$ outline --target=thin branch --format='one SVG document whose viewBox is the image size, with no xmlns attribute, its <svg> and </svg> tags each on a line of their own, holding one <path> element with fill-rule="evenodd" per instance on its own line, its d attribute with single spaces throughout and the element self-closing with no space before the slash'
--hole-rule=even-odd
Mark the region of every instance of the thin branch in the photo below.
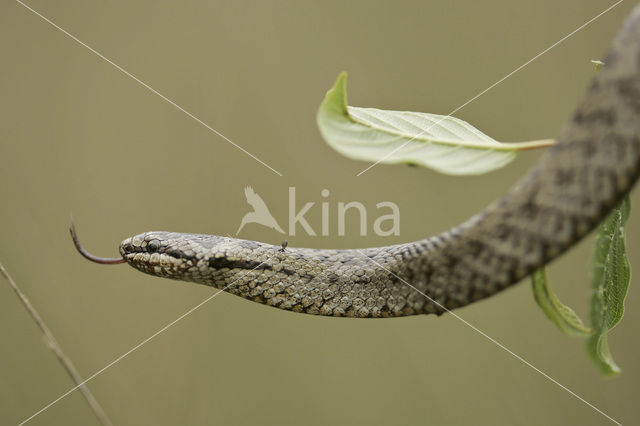
<svg viewBox="0 0 640 426">
<path fill-rule="evenodd" d="M 49 347 L 54 353 L 69 375 L 79 388 L 95 415 L 102 425 L 108 426 L 112 426 L 112 423 L 100 405 L 90 391 L 83 382 L 82 378 L 70 360 L 64 353 L 51 332 L 31 303 L 18 287 L 1 263 L 0 264 L 0 272 L 6 279 L 37 325 L 41 330 Z"/>
</svg>

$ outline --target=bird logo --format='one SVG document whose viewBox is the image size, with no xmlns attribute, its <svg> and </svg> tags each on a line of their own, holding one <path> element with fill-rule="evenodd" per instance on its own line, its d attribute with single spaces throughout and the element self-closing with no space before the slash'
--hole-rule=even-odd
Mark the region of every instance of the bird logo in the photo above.
<svg viewBox="0 0 640 426">
<path fill-rule="evenodd" d="M 285 233 L 279 225 L 276 220 L 270 212 L 264 200 L 249 186 L 244 189 L 245 196 L 248 204 L 253 207 L 254 210 L 244 215 L 236 235 L 238 235 L 245 225 L 251 223 L 255 223 L 263 225 L 273 229 L 283 234 Z"/>
</svg>

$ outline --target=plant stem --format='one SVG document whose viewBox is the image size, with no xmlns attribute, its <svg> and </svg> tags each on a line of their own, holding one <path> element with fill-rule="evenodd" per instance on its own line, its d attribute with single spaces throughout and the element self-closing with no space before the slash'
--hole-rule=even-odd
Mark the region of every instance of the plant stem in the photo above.
<svg viewBox="0 0 640 426">
<path fill-rule="evenodd" d="M 506 145 L 511 147 L 515 150 L 520 151 L 550 147 L 556 144 L 558 142 L 554 139 L 544 139 L 542 140 L 537 140 L 525 142 L 519 142 L 503 143 Z"/>
<path fill-rule="evenodd" d="M 64 353 L 51 332 L 31 303 L 18 287 L 1 263 L 0 264 L 0 272 L 6 279 L 35 322 L 42 332 L 49 347 L 54 353 L 71 378 L 75 382 L 97 418 L 104 426 L 112 426 L 112 423 L 100 405 L 90 391 L 83 382 L 82 378 L 70 360 Z"/>
</svg>

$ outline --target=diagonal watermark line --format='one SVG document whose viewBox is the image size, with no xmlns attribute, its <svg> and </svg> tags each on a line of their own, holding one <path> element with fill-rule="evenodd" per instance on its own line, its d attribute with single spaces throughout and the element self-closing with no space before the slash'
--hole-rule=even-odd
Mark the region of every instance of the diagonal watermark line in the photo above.
<svg viewBox="0 0 640 426">
<path fill-rule="evenodd" d="M 590 24 L 623 2 L 625 0 L 619 0 L 607 8 L 548 47 L 515 69 L 456 108 L 441 118 L 426 129 L 421 131 L 403 144 L 393 150 L 382 158 L 361 171 L 356 176 L 358 177 L 406 146 L 417 138 L 424 134 L 437 125 L 480 97 L 528 65 L 583 29 Z"/>
<path fill-rule="evenodd" d="M 83 381 L 66 392 L 18 424 L 18 426 L 22 426 L 63 399 L 70 394 L 102 373 L 106 370 L 114 365 L 171 327 L 198 309 L 217 296 L 226 290 L 231 286 L 264 264 L 263 261 L 254 268 L 248 271 L 243 275 L 193 307 L 136 345 L 88 377 Z"/>
<path fill-rule="evenodd" d="M 385 271 L 389 273 L 433 303 L 444 310 L 481 335 L 515 358 L 523 363 L 541 375 L 567 392 L 574 397 L 590 407 L 617 425 L 622 426 L 622 424 L 614 419 L 598 408 L 541 370 L 519 355 L 515 353 L 501 343 L 441 304 L 402 278 L 371 258 L 363 250 L 356 249 L 360 254 Z"/>
<path fill-rule="evenodd" d="M 149 85 L 114 62 L 93 48 L 76 37 L 53 22 L 49 19 L 21 1 L 17 0 L 15 1 L 66 35 L 79 44 L 86 48 L 99 57 L 113 66 L 121 72 L 137 82 L 141 85 L 167 102 L 200 124 L 252 158 L 278 175 L 282 177 L 284 175 L 242 147 L 209 125 L 193 114 L 153 88 Z"/>
</svg>

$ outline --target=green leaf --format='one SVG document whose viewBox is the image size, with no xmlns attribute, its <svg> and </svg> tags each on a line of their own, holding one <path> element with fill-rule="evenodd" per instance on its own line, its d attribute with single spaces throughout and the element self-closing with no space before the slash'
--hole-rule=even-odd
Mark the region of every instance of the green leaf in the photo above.
<svg viewBox="0 0 640 426">
<path fill-rule="evenodd" d="M 555 141 L 547 140 L 519 143 L 503 143 L 496 141 L 462 120 L 449 116 L 403 111 L 390 111 L 371 108 L 352 107 L 347 105 L 346 84 L 347 73 L 343 72 L 339 76 L 333 88 L 328 91 L 318 111 L 317 121 L 321 134 L 330 146 L 345 156 L 355 159 L 392 164 L 406 163 L 424 166 L 443 173 L 455 175 L 480 174 L 500 168 L 514 159 L 517 150 L 533 149 L 552 145 Z"/>
<path fill-rule="evenodd" d="M 592 335 L 587 341 L 587 351 L 595 363 L 600 369 L 605 376 L 616 376 L 621 372 L 621 368 L 616 364 L 611 355 L 608 344 L 606 332 L 605 333 Z"/>
<path fill-rule="evenodd" d="M 568 335 L 582 337 L 592 335 L 592 330 L 584 326 L 582 321 L 572 309 L 562 303 L 553 292 L 549 285 L 545 268 L 543 267 L 536 270 L 531 276 L 534 295 L 536 301 L 547 317 L 558 326 L 562 332 Z"/>
<path fill-rule="evenodd" d="M 624 227 L 630 212 L 630 203 L 628 195 L 623 201 L 599 226 L 596 237 L 596 243 L 591 272 L 592 276 L 591 321 L 595 333 L 587 342 L 587 351 L 605 375 L 616 375 L 621 371 L 612 358 L 607 341 L 607 332 L 613 328 L 622 318 L 624 311 L 624 303 L 630 280 L 630 266 L 626 255 Z"/>
</svg>

